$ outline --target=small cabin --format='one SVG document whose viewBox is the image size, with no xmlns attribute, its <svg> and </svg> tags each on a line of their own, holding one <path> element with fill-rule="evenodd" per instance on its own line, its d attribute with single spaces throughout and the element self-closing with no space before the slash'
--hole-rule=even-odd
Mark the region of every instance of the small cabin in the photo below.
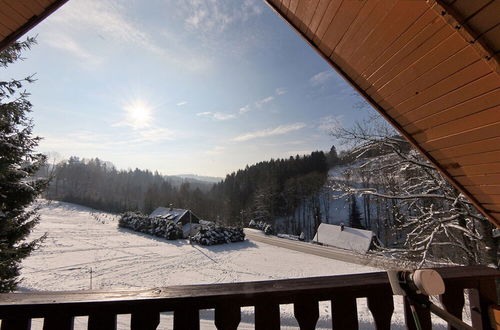
<svg viewBox="0 0 500 330">
<path fill-rule="evenodd" d="M 174 208 L 158 207 L 148 216 L 151 218 L 163 218 L 172 221 L 176 224 L 180 224 L 183 226 L 190 223 L 199 223 L 200 220 L 191 210 Z"/>
</svg>

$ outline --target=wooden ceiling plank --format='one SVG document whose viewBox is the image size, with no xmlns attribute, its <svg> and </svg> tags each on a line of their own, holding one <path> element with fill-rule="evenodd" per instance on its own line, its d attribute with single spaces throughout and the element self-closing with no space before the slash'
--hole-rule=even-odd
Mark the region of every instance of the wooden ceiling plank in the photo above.
<svg viewBox="0 0 500 330">
<path fill-rule="evenodd" d="M 456 0 L 451 6 L 461 17 L 461 22 L 463 22 L 473 15 L 474 15 L 491 3 L 492 0 Z"/>
<path fill-rule="evenodd" d="M 304 0 L 300 1 L 296 11 L 295 16 L 299 18 L 299 22 L 298 26 L 300 30 L 304 31 L 307 30 L 311 20 L 317 7 L 319 3 L 319 0 Z"/>
<path fill-rule="evenodd" d="M 429 151 L 430 155 L 436 159 L 446 159 L 458 157 L 472 154 L 480 152 L 484 153 L 489 152 L 498 151 L 500 143 L 500 137 L 496 137 L 494 138 L 486 139 L 478 141 L 468 143 L 457 146 L 450 147 L 437 150 Z"/>
<path fill-rule="evenodd" d="M 321 51 L 323 51 L 326 56 L 331 56 L 331 54 L 335 48 L 341 40 L 344 35 L 349 29 L 360 11 L 367 2 L 365 1 L 343 1 L 337 12 L 336 16 L 329 26 L 323 37 L 319 43 L 318 46 Z"/>
<path fill-rule="evenodd" d="M 489 175 L 477 175 L 463 176 L 457 177 L 457 181 L 458 180 L 465 186 L 472 186 L 493 185 L 500 185 L 500 174 L 491 174 Z"/>
<path fill-rule="evenodd" d="M 483 61 L 479 60 L 464 68 L 446 79 L 442 80 L 435 84 L 430 86 L 411 97 L 398 104 L 391 103 L 386 100 L 379 101 L 379 104 L 387 110 L 387 113 L 396 118 L 421 106 L 426 104 L 468 84 L 473 81 L 487 75 L 491 70 L 489 66 Z"/>
<path fill-rule="evenodd" d="M 0 11 L 0 21 L 3 26 L 4 26 L 4 30 L 10 31 L 8 32 L 11 33 L 21 26 L 17 23 L 11 18 L 6 15 L 5 12 Z"/>
<path fill-rule="evenodd" d="M 391 112 L 402 126 L 404 126 L 423 118 L 438 113 L 443 110 L 448 109 L 455 106 L 496 89 L 500 88 L 500 77 L 492 71 L 491 73 L 481 77 L 472 82 L 438 98 L 413 110 L 400 115 L 395 108 L 389 111 Z"/>
<path fill-rule="evenodd" d="M 492 1 L 478 13 L 469 19 L 468 19 L 466 24 L 477 33 L 480 35 L 487 31 L 493 27 L 498 23 L 498 16 L 500 12 L 500 1 Z"/>
<path fill-rule="evenodd" d="M 368 94 L 372 95 L 376 93 L 378 97 L 382 97 L 386 99 L 391 99 L 391 102 L 398 102 L 392 99 L 395 96 L 399 96 L 400 102 L 409 97 L 417 91 L 423 90 L 429 85 L 434 84 L 443 79 L 451 75 L 477 60 L 477 53 L 473 47 L 465 45 L 460 37 L 455 35 L 448 38 L 425 56 L 419 59 L 396 76 L 378 88 L 373 86 L 367 90 Z"/>
<path fill-rule="evenodd" d="M 302 17 L 298 16 L 296 13 L 296 12 L 298 5 L 299 0 L 291 0 L 288 15 L 293 25 L 299 26 L 301 23 L 301 21 Z"/>
<path fill-rule="evenodd" d="M 472 142 L 485 140 L 491 138 L 500 137 L 500 122 L 496 122 L 489 125 L 478 128 L 472 129 L 467 131 L 452 135 L 442 138 L 429 141 L 422 141 L 416 140 L 427 150 L 432 151 L 449 147 L 458 146 Z"/>
<path fill-rule="evenodd" d="M 454 32 L 441 20 L 436 19 L 430 20 L 431 16 L 435 18 L 435 13 L 429 10 L 421 17 L 420 24 L 415 24 L 414 29 L 420 28 L 416 31 L 408 30 L 416 33 L 402 38 L 393 45 L 395 49 L 389 48 L 384 54 L 386 57 L 380 57 L 361 74 L 371 85 L 380 86 L 416 61 L 429 51 L 451 36 Z M 391 58 L 386 58 L 390 54 Z"/>
<path fill-rule="evenodd" d="M 8 2 L 5 0 L 0 0 L 0 6 L 2 11 L 8 16 L 12 17 L 20 27 L 27 19 L 28 19 L 33 15 L 29 16 L 29 11 L 26 10 L 23 6 L 18 3 L 14 2 Z"/>
<path fill-rule="evenodd" d="M 467 188 L 471 193 L 476 194 L 491 194 L 500 195 L 500 185 L 483 185 L 479 186 L 467 186 Z"/>
<path fill-rule="evenodd" d="M 314 44 L 319 45 L 330 24 L 333 20 L 335 16 L 343 1 L 341 0 L 330 0 L 329 4 L 317 28 L 314 32 L 314 36 L 312 40 Z"/>
<path fill-rule="evenodd" d="M 288 13 L 288 10 L 290 2 L 290 0 L 282 0 L 281 9 L 282 13 L 285 15 L 289 14 Z"/>
<path fill-rule="evenodd" d="M 449 158 L 437 158 L 441 164 L 447 164 L 444 166 L 455 166 L 455 164 L 462 166 L 476 165 L 492 163 L 496 163 L 500 162 L 500 146 L 499 150 L 487 152 L 483 152 L 480 150 L 472 154 L 464 155 L 459 157 Z"/>
<path fill-rule="evenodd" d="M 496 213 L 500 212 L 500 204 L 493 204 L 485 203 L 484 206 L 486 210 L 492 211 Z"/>
<path fill-rule="evenodd" d="M 497 186 L 469 186 L 466 188 L 470 191 L 475 194 L 491 194 L 500 195 L 500 185 L 495 185 Z M 500 213 L 498 213 L 499 214 L 500 216 Z"/>
<path fill-rule="evenodd" d="M 500 195 L 486 194 L 477 194 L 475 196 L 480 203 L 489 204 L 495 204 L 499 206 L 500 206 Z"/>
<path fill-rule="evenodd" d="M 315 10 L 308 28 L 306 32 L 306 37 L 313 42 L 314 37 L 319 26 L 325 15 L 330 4 L 330 0 L 320 0 Z"/>
<path fill-rule="evenodd" d="M 289 11 L 288 13 L 292 15 L 295 15 L 296 9 L 297 9 L 299 0 L 291 0 L 290 3 L 289 7 Z"/>
<path fill-rule="evenodd" d="M 353 52 L 357 50 L 367 40 L 370 35 L 391 11 L 396 4 L 398 0 L 379 0 L 370 2 L 364 7 L 363 7 L 355 21 L 349 30 L 345 35 L 334 51 L 332 59 L 338 58 L 351 58 Z"/>
<path fill-rule="evenodd" d="M 444 109 L 433 114 L 411 122 L 403 127 L 405 130 L 412 135 L 423 130 L 441 125 L 449 121 L 459 119 L 467 116 L 498 105 L 500 98 L 500 88 L 485 93 L 452 107 Z"/>
<path fill-rule="evenodd" d="M 500 105 L 470 115 L 459 119 L 449 121 L 439 126 L 433 127 L 414 135 L 414 138 L 420 141 L 427 141 L 441 138 L 471 129 L 483 127 L 496 121 L 500 122 Z"/>
<path fill-rule="evenodd" d="M 419 18 L 429 9 L 425 2 L 415 1 L 399 1 L 379 24 L 384 29 L 378 28 L 370 34 L 366 40 L 351 56 L 352 60 L 349 64 L 358 72 L 362 72 L 381 54 L 389 47 L 399 39 L 399 37 L 412 27 Z M 355 76 L 353 80 L 357 81 Z"/>
<path fill-rule="evenodd" d="M 495 54 L 496 53 L 500 51 L 500 24 L 497 24 L 496 26 L 491 29 L 480 36 L 479 40 L 483 40 L 492 50 Z"/>
<path fill-rule="evenodd" d="M 449 173 L 454 176 L 464 176 L 484 174 L 486 175 L 495 174 L 500 174 L 500 162 L 489 164 L 484 164 L 465 166 L 461 166 L 457 168 L 448 168 Z"/>
</svg>

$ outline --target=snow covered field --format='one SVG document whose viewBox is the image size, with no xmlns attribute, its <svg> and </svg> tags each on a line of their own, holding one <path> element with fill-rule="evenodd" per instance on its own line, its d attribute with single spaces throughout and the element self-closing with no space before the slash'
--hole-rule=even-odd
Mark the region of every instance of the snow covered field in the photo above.
<svg viewBox="0 0 500 330">
<path fill-rule="evenodd" d="M 90 288 L 90 268 L 92 268 L 92 285 L 93 289 L 106 288 L 122 288 L 133 289 L 189 284 L 236 282 L 370 272 L 376 269 L 293 251 L 257 242 L 248 241 L 209 247 L 192 246 L 185 240 L 169 241 L 122 229 L 117 228 L 117 216 L 68 203 L 42 201 L 41 221 L 32 235 L 39 236 L 47 232 L 47 237 L 42 247 L 24 261 L 22 273 L 23 281 L 20 286 L 20 291 L 57 290 L 85 290 Z M 360 328 L 373 329 L 371 317 L 364 300 L 360 299 L 358 305 Z M 318 329 L 330 328 L 330 303 L 321 301 Z M 293 317 L 293 306 L 282 306 L 282 329 L 295 329 L 296 324 Z M 395 313 L 393 320 L 395 330 L 403 327 L 402 307 L 399 298 L 395 298 Z M 243 308 L 241 329 L 253 328 L 253 308 Z M 213 329 L 213 311 L 201 311 L 202 329 Z M 164 314 L 159 329 L 172 329 L 172 315 Z M 119 316 L 119 328 L 125 328 L 129 318 Z M 84 325 L 86 319 L 79 319 L 79 326 Z"/>
</svg>

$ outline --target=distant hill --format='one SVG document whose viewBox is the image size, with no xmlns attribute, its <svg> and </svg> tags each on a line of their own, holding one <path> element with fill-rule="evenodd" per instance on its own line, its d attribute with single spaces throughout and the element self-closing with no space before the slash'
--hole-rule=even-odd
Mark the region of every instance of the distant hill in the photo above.
<svg viewBox="0 0 500 330">
<path fill-rule="evenodd" d="M 199 181 L 203 181 L 213 183 L 217 183 L 225 179 L 224 178 L 207 176 L 203 176 L 194 174 L 180 174 L 178 175 L 174 175 L 174 176 L 183 178 L 184 179 L 191 179 Z"/>
</svg>

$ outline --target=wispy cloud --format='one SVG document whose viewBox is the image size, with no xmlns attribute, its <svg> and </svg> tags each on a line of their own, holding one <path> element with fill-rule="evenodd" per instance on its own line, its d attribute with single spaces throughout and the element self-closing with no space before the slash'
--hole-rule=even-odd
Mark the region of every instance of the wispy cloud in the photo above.
<svg viewBox="0 0 500 330">
<path fill-rule="evenodd" d="M 196 115 L 202 117 L 209 117 L 215 120 L 220 121 L 228 120 L 237 118 L 235 114 L 230 114 L 218 112 L 201 112 L 196 114 Z"/>
<path fill-rule="evenodd" d="M 337 116 L 329 115 L 331 116 L 326 116 L 319 119 L 317 128 L 322 131 L 326 131 L 329 132 L 341 126 L 341 122 L 345 116 L 341 115 Z"/>
<path fill-rule="evenodd" d="M 333 70 L 327 70 L 318 73 L 311 77 L 309 81 L 312 86 L 318 86 L 322 85 L 334 77 L 334 73 Z"/>
<path fill-rule="evenodd" d="M 214 32 L 222 32 L 234 23 L 247 21 L 254 16 L 262 14 L 262 6 L 256 0 L 246 0 L 242 2 L 237 2 L 221 0 L 202 1 L 200 0 L 185 0 L 186 12 L 190 14 L 185 19 L 185 23 L 188 29 L 193 29 Z"/>
<path fill-rule="evenodd" d="M 242 142 L 258 138 L 263 138 L 273 136 L 286 134 L 290 132 L 299 130 L 307 126 L 305 125 L 307 124 L 299 122 L 300 123 L 296 123 L 287 125 L 281 125 L 274 128 L 270 128 L 258 131 L 247 133 L 236 137 L 231 140 L 237 142 Z"/>
<path fill-rule="evenodd" d="M 275 91 L 276 95 L 283 95 L 287 93 L 287 90 L 285 88 L 279 87 L 281 88 L 277 88 Z"/>
<path fill-rule="evenodd" d="M 95 66 L 100 64 L 103 62 L 103 58 L 92 53 L 88 51 L 79 43 L 74 39 L 63 33 L 56 32 L 51 35 L 51 38 L 47 39 L 46 44 L 52 47 L 63 51 L 75 58 L 83 64 Z"/>
<path fill-rule="evenodd" d="M 214 148 L 205 151 L 205 154 L 210 155 L 218 155 L 222 153 L 223 153 L 226 148 L 222 146 L 215 146 Z"/>
<path fill-rule="evenodd" d="M 186 101 L 181 101 L 175 104 L 178 106 L 182 106 L 188 104 L 188 102 Z"/>
<path fill-rule="evenodd" d="M 240 108 L 239 111 L 240 114 L 243 114 L 248 112 L 252 110 L 251 109 L 250 105 L 246 105 L 246 106 Z"/>
<path fill-rule="evenodd" d="M 136 23 L 127 13 L 127 7 L 120 2 L 115 0 L 102 1 L 96 0 L 74 0 L 61 8 L 56 14 L 51 17 L 52 25 L 52 30 L 47 31 L 45 38 L 50 41 L 54 35 L 60 35 L 64 34 L 66 40 L 73 40 L 69 43 L 76 43 L 77 38 L 81 40 L 82 34 L 95 33 L 102 39 L 106 40 L 107 43 L 116 42 L 122 44 L 141 48 L 159 56 L 164 59 L 187 69 L 192 70 L 198 70 L 203 69 L 208 65 L 208 61 L 200 56 L 195 58 L 189 54 L 187 50 L 180 49 L 176 47 L 163 47 L 157 42 L 153 38 L 142 25 Z M 57 48 L 62 48 L 53 42 L 50 45 Z M 72 52 L 77 56 L 76 52 Z"/>
<path fill-rule="evenodd" d="M 263 105 L 273 101 L 276 98 L 273 96 L 269 96 L 265 98 L 256 102 L 255 105 L 255 106 L 259 108 L 263 106 Z"/>
</svg>

